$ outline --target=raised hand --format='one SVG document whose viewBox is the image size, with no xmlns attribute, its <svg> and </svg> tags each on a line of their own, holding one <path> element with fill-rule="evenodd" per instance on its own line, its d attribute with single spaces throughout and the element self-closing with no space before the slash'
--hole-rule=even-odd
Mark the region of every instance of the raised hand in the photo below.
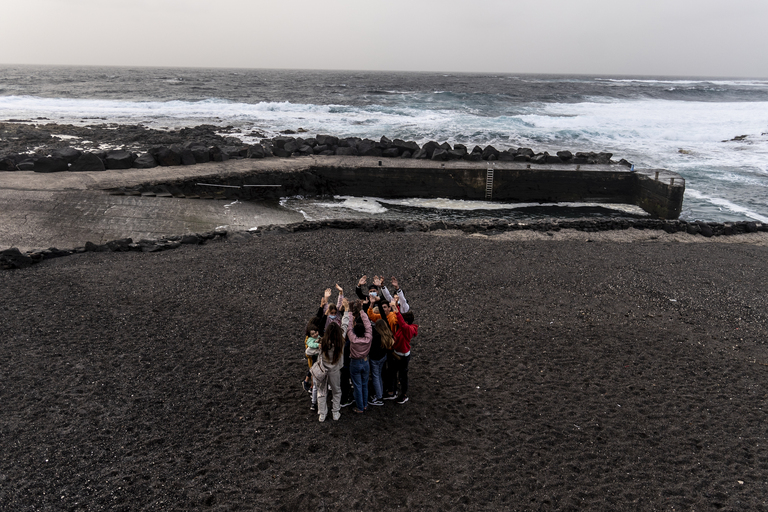
<svg viewBox="0 0 768 512">
<path fill-rule="evenodd" d="M 331 288 L 327 288 L 324 293 L 324 296 L 326 299 L 330 297 L 332 292 Z"/>
<path fill-rule="evenodd" d="M 392 285 L 396 290 L 399 289 L 399 286 L 397 278 L 393 276 L 392 278 L 391 276 L 391 283 Z"/>
<path fill-rule="evenodd" d="M 390 304 L 392 311 L 396 312 L 398 311 L 397 306 L 397 300 L 392 300 Z"/>
<path fill-rule="evenodd" d="M 342 305 L 345 310 L 345 311 L 349 311 L 349 302 L 347 298 L 343 298 L 342 303 Z"/>
<path fill-rule="evenodd" d="M 374 285 L 379 287 L 382 285 L 383 281 L 383 277 L 381 276 L 374 276 L 373 283 Z"/>
<path fill-rule="evenodd" d="M 358 283 L 358 286 L 362 287 L 363 286 L 367 283 L 367 275 L 363 275 L 360 279 Z"/>
<path fill-rule="evenodd" d="M 343 290 L 337 282 L 335 286 L 335 287 L 339 292 L 340 293 L 343 295 Z"/>
</svg>

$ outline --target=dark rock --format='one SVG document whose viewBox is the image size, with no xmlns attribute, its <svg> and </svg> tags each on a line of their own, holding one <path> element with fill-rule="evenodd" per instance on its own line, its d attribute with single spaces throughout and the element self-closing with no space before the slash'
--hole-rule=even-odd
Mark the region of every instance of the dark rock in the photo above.
<svg viewBox="0 0 768 512">
<path fill-rule="evenodd" d="M 505 150 L 500 153 L 498 157 L 499 162 L 500 161 L 514 161 L 516 156 L 517 155 L 509 150 Z"/>
<path fill-rule="evenodd" d="M 122 150 L 114 150 L 108 152 L 105 159 L 105 165 L 107 169 L 130 169 L 133 165 L 133 156 L 130 152 Z"/>
<path fill-rule="evenodd" d="M 514 161 L 530 161 L 531 159 L 531 157 L 527 155 L 523 154 L 516 154 L 514 157 Z"/>
<path fill-rule="evenodd" d="M 379 143 L 378 147 L 383 150 L 390 149 L 393 145 L 392 141 L 385 136 L 382 136 L 379 142 Z"/>
<path fill-rule="evenodd" d="M 280 136 L 272 139 L 272 144 L 275 148 L 282 149 L 283 149 L 286 144 L 295 140 L 293 137 L 286 137 Z"/>
<path fill-rule="evenodd" d="M 395 158 L 399 156 L 399 152 L 398 148 L 392 147 L 389 148 L 382 151 L 382 156 L 384 157 Z"/>
<path fill-rule="evenodd" d="M 420 148 L 420 149 L 416 151 L 413 155 L 412 159 L 427 159 L 428 157 L 428 153 L 426 149 L 424 148 Z"/>
<path fill-rule="evenodd" d="M 436 149 L 435 149 L 432 155 L 431 160 L 436 161 L 445 161 L 449 160 L 449 152 L 442 148 L 438 148 Z"/>
<path fill-rule="evenodd" d="M 547 159 L 548 155 L 544 153 L 540 153 L 542 154 L 538 154 L 531 158 L 531 162 L 537 164 L 543 164 L 547 163 Z"/>
<path fill-rule="evenodd" d="M 229 160 L 229 155 L 225 152 L 218 146 L 214 146 L 209 149 L 210 160 L 216 162 L 220 162 Z"/>
<path fill-rule="evenodd" d="M 26 268 L 32 265 L 34 261 L 31 257 L 25 254 L 21 253 L 19 249 L 15 248 L 10 248 L 0 252 L 0 269 L 17 269 Z"/>
<path fill-rule="evenodd" d="M 631 168 L 632 166 L 631 162 L 628 161 L 622 158 L 618 163 L 627 167 Z"/>
<path fill-rule="evenodd" d="M 406 150 L 400 155 L 400 158 L 407 159 L 412 157 L 412 155 L 410 151 Z"/>
<path fill-rule="evenodd" d="M 98 156 L 92 153 L 85 153 L 73 162 L 69 169 L 72 172 L 81 172 L 104 171 L 107 169 L 104 163 Z"/>
<path fill-rule="evenodd" d="M 68 164 L 71 164 L 79 158 L 82 154 L 82 152 L 76 149 L 69 147 L 54 150 L 51 155 L 56 158 L 62 158 L 67 161 Z"/>
<path fill-rule="evenodd" d="M 532 158 L 536 155 L 535 154 L 532 149 L 528 148 L 518 148 L 517 153 L 519 155 L 528 156 L 526 157 Z"/>
<path fill-rule="evenodd" d="M 35 161 L 31 159 L 27 159 L 17 163 L 16 167 L 20 171 L 29 171 L 34 170 L 35 166 Z"/>
<path fill-rule="evenodd" d="M 573 154 L 569 151 L 565 150 L 567 151 L 559 151 L 556 153 L 558 158 L 565 163 L 573 158 Z"/>
<path fill-rule="evenodd" d="M 299 150 L 299 143 L 295 140 L 286 141 L 282 148 L 286 153 L 291 154 Z"/>
<path fill-rule="evenodd" d="M 748 233 L 754 233 L 758 231 L 757 223 L 755 222 L 747 222 L 745 225 L 745 231 Z"/>
<path fill-rule="evenodd" d="M 450 145 L 449 143 L 445 142 L 441 144 L 440 143 L 440 148 L 446 151 L 447 152 L 451 151 L 453 149 Z"/>
<path fill-rule="evenodd" d="M 327 151 L 331 148 L 330 147 L 326 145 L 317 145 L 313 148 L 313 152 L 316 154 L 321 154 L 326 151 Z"/>
<path fill-rule="evenodd" d="M 347 147 L 338 147 L 335 154 L 337 155 L 344 156 L 356 156 L 357 150 L 355 149 L 357 148 L 345 146 Z"/>
<path fill-rule="evenodd" d="M 555 155 L 549 155 L 549 154 L 545 152 L 546 158 L 546 163 L 551 164 L 558 164 L 563 163 L 563 162 L 560 157 L 559 157 Z"/>
<path fill-rule="evenodd" d="M 500 152 L 495 148 L 491 145 L 487 145 L 482 151 L 481 156 L 483 160 L 491 160 L 490 156 L 494 156 L 493 160 L 498 159 Z"/>
<path fill-rule="evenodd" d="M 107 242 L 105 245 L 109 251 L 114 252 L 126 252 L 131 250 L 131 245 L 133 242 L 131 238 L 125 238 Z"/>
<path fill-rule="evenodd" d="M 49 173 L 67 171 L 69 166 L 67 162 L 63 158 L 47 157 L 42 157 L 34 162 L 34 171 L 41 173 Z"/>
<path fill-rule="evenodd" d="M 194 145 L 194 146 L 187 148 L 191 151 L 196 163 L 206 163 L 210 161 L 210 155 L 209 150 L 207 146 L 199 145 Z"/>
<path fill-rule="evenodd" d="M 338 137 L 327 135 L 318 135 L 314 138 L 317 140 L 317 144 L 320 145 L 331 146 L 338 145 L 339 141 Z"/>
<path fill-rule="evenodd" d="M 183 236 L 182 235 L 181 241 L 180 239 L 181 244 L 195 244 L 195 245 L 203 243 L 203 239 L 198 236 L 194 234 L 188 234 Z"/>
<path fill-rule="evenodd" d="M 16 162 L 11 158 L 5 157 L 7 158 L 0 158 L 0 171 L 16 171 L 17 169 Z"/>
<path fill-rule="evenodd" d="M 357 146 L 358 154 L 361 156 L 382 156 L 382 149 L 378 147 L 376 142 L 368 140 L 364 140 L 359 142 Z"/>
<path fill-rule="evenodd" d="M 181 157 L 180 153 L 169 147 L 160 146 L 151 148 L 148 152 L 152 155 L 159 165 L 164 166 L 176 166 L 181 165 Z"/>
<path fill-rule="evenodd" d="M 254 144 L 249 147 L 248 158 L 265 158 L 265 151 L 263 146 L 259 144 Z"/>
<path fill-rule="evenodd" d="M 178 148 L 180 155 L 181 165 L 194 165 L 197 163 L 194 155 L 191 149 L 185 148 Z"/>
<path fill-rule="evenodd" d="M 433 141 L 429 141 L 423 145 L 421 149 L 426 152 L 426 157 L 427 159 L 431 159 L 435 150 L 439 148 L 440 148 L 440 146 L 437 142 Z M 416 158 L 416 156 L 413 157 Z"/>
<path fill-rule="evenodd" d="M 148 153 L 144 153 L 139 156 L 134 160 L 133 164 L 134 168 L 141 169 L 145 169 L 157 167 L 158 163 L 152 155 Z"/>
<path fill-rule="evenodd" d="M 699 225 L 699 230 L 701 234 L 705 237 L 711 237 L 715 234 L 712 228 L 709 224 L 699 221 L 701 222 L 697 222 L 698 227 Z"/>
<path fill-rule="evenodd" d="M 338 143 L 339 148 L 340 147 L 346 147 L 357 148 L 357 144 L 363 140 L 357 137 L 347 137 L 349 138 L 340 139 Z"/>
<path fill-rule="evenodd" d="M 404 141 L 400 139 L 396 139 L 392 141 L 392 146 L 398 149 L 401 156 L 407 151 L 412 155 L 420 149 L 420 146 L 416 142 L 412 141 Z"/>
</svg>

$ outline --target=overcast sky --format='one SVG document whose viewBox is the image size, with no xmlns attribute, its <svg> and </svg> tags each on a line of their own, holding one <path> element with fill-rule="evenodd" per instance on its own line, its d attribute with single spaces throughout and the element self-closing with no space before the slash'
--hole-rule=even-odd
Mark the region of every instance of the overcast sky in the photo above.
<svg viewBox="0 0 768 512">
<path fill-rule="evenodd" d="M 3 18 L 0 48 L 0 64 L 27 64 L 277 68 L 483 72 L 768 77 L 768 0 L 475 0 L 389 0 L 381 3 L 362 0 L 216 0 L 0 0 L 0 12 Z"/>
</svg>

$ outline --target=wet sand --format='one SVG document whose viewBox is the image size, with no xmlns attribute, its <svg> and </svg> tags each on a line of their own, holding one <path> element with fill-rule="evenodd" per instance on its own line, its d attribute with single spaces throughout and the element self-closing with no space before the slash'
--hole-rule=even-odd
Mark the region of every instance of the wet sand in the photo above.
<svg viewBox="0 0 768 512">
<path fill-rule="evenodd" d="M 245 236 L 159 253 L 86 253 L 43 262 L 25 270 L 0 272 L 4 301 L 0 308 L 2 412 L 0 416 L 0 503 L 10 510 L 388 510 L 397 509 L 450 510 L 707 510 L 767 510 L 768 445 L 765 432 L 768 389 L 767 256 L 763 233 L 747 235 L 752 243 L 713 243 L 714 239 L 685 235 L 702 243 L 666 242 L 664 233 L 643 233 L 656 239 L 600 242 L 601 233 L 552 233 L 528 233 L 490 237 L 452 233 L 370 233 L 330 230 Z M 299 382 L 303 376 L 302 331 L 324 288 L 338 282 L 351 294 L 359 274 L 398 275 L 421 328 L 413 344 L 410 402 L 402 406 L 390 402 L 359 417 L 343 408 L 340 422 L 319 423 Z"/>
</svg>

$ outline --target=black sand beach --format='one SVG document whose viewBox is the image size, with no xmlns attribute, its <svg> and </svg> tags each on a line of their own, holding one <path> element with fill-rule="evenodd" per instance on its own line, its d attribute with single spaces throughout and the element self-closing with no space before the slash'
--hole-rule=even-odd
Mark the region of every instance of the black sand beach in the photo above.
<svg viewBox="0 0 768 512">
<path fill-rule="evenodd" d="M 440 233 L 372 233 L 330 230 L 241 236 L 160 253 L 83 253 L 0 274 L 1 308 L 0 508 L 7 510 L 643 510 L 768 510 L 768 441 L 766 437 L 768 385 L 766 246 L 730 243 L 519 241 Z M 351 296 L 360 274 L 397 275 L 413 307 L 420 330 L 413 344 L 410 403 L 388 403 L 360 417 L 343 408 L 340 422 L 319 423 L 299 382 L 304 372 L 302 332 L 324 288 L 339 282 Z"/>
</svg>

